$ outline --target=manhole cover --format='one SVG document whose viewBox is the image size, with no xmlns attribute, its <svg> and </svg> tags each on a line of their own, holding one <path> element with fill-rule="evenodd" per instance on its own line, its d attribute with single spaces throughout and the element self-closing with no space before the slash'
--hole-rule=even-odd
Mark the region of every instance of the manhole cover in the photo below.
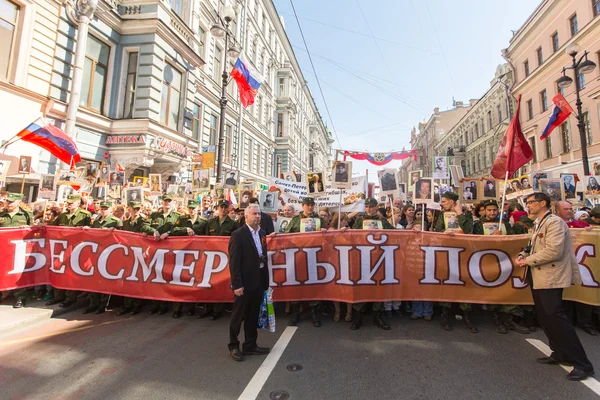
<svg viewBox="0 0 600 400">
<path fill-rule="evenodd" d="M 303 366 L 299 364 L 290 364 L 286 367 L 288 371 L 294 372 L 299 371 L 303 369 Z"/>
<path fill-rule="evenodd" d="M 285 400 L 289 399 L 289 394 L 287 391 L 281 390 L 274 390 L 276 391 L 272 391 L 269 396 L 271 400 Z"/>
</svg>

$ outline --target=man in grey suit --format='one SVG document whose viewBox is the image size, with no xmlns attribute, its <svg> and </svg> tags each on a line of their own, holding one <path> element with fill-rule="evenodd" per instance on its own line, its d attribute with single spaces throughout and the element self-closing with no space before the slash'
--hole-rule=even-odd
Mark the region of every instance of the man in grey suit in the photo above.
<svg viewBox="0 0 600 400">
<path fill-rule="evenodd" d="M 531 290 L 538 319 L 548 339 L 552 352 L 550 356 L 537 359 L 539 363 L 552 365 L 559 364 L 573 365 L 573 370 L 566 376 L 570 380 L 581 381 L 594 374 L 594 370 L 576 333 L 571 321 L 567 316 L 562 304 L 563 289 L 582 282 L 573 246 L 571 233 L 565 221 L 550 212 L 551 202 L 549 196 L 543 193 L 535 193 L 527 197 L 526 202 L 530 215 L 535 216 L 535 220 L 529 245 L 521 252 L 515 261 L 517 265 L 526 268 L 526 274 Z"/>
</svg>

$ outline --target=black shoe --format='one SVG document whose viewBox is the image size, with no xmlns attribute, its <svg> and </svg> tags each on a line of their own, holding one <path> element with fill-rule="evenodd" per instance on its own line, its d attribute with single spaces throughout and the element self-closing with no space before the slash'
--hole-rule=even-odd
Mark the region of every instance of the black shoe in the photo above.
<svg viewBox="0 0 600 400">
<path fill-rule="evenodd" d="M 246 355 L 265 355 L 269 353 L 271 350 L 267 347 L 261 347 L 257 346 L 251 349 L 243 349 L 243 354 Z"/>
<path fill-rule="evenodd" d="M 463 312 L 463 321 L 467 330 L 472 333 L 477 333 L 479 332 L 477 327 L 471 322 L 467 313 L 465 312 Z"/>
<path fill-rule="evenodd" d="M 230 350 L 230 357 L 235 361 L 236 361 L 240 362 L 244 360 L 244 356 L 242 352 L 237 348 L 235 348 Z"/>
<path fill-rule="evenodd" d="M 361 313 L 356 311 L 355 311 L 352 319 L 351 330 L 356 330 L 360 329 L 361 324 L 362 320 Z"/>
<path fill-rule="evenodd" d="M 153 315 L 158 313 L 159 312 L 159 308 L 158 307 L 154 307 L 150 309 L 148 313 L 149 315 Z"/>
<path fill-rule="evenodd" d="M 321 327 L 321 321 L 319 320 L 318 311 L 318 307 L 317 306 L 313 306 L 312 308 L 311 306 L 311 313 L 312 323 L 314 327 Z"/>
<path fill-rule="evenodd" d="M 288 323 L 288 326 L 296 326 L 298 323 L 300 319 L 300 315 L 299 306 L 292 306 L 292 313 L 290 319 Z"/>
<path fill-rule="evenodd" d="M 448 310 L 444 309 L 442 312 L 441 317 L 441 327 L 446 331 L 452 331 L 452 326 L 451 326 L 449 321 Z"/>
<path fill-rule="evenodd" d="M 69 300 L 67 300 L 60 303 L 59 302 L 59 307 L 63 308 L 67 308 L 73 305 L 76 302 Z"/>
<path fill-rule="evenodd" d="M 201 319 L 205 318 L 209 316 L 209 313 L 208 312 L 203 310 L 198 316 L 198 317 L 196 318 Z"/>
<path fill-rule="evenodd" d="M 209 316 L 209 320 L 214 321 L 218 320 L 221 316 L 221 313 L 219 312 L 214 312 Z"/>
<path fill-rule="evenodd" d="M 88 307 L 83 310 L 82 314 L 88 314 L 93 312 L 96 311 L 96 308 L 92 307 Z"/>
<path fill-rule="evenodd" d="M 195 315 L 195 310 L 193 309 L 188 309 L 186 313 L 186 316 L 191 316 Z"/>
<path fill-rule="evenodd" d="M 47 306 L 48 306 L 60 303 L 64 301 L 66 299 L 62 298 L 63 299 L 58 298 L 60 299 L 53 299 L 49 300 L 44 304 Z"/>
<path fill-rule="evenodd" d="M 393 318 L 393 315 L 391 310 L 386 310 L 385 313 L 387 319 L 390 320 Z"/>
<path fill-rule="evenodd" d="M 391 328 L 389 324 L 382 318 L 381 312 L 377 312 L 375 315 L 373 323 L 376 326 L 384 330 L 390 330 Z"/>
<path fill-rule="evenodd" d="M 575 368 L 567 375 L 567 379 L 573 381 L 581 381 L 586 379 L 594 375 L 596 371 L 592 370 L 586 372 L 582 370 Z"/>
<path fill-rule="evenodd" d="M 169 311 L 168 308 L 164 307 L 160 307 L 158 311 L 158 315 L 163 315 L 167 313 Z"/>
<path fill-rule="evenodd" d="M 599 333 L 591 326 L 587 325 L 588 326 L 583 326 L 580 328 L 590 335 L 595 336 Z"/>
<path fill-rule="evenodd" d="M 552 365 L 556 365 L 560 364 L 570 366 L 573 364 L 565 361 L 561 361 L 557 360 L 552 357 L 542 357 L 535 360 L 541 364 Z"/>
<path fill-rule="evenodd" d="M 179 311 L 174 311 L 172 317 L 175 319 L 180 318 L 182 315 L 183 314 Z"/>
<path fill-rule="evenodd" d="M 504 325 L 506 325 L 509 330 L 512 330 L 516 332 L 524 334 L 528 334 L 530 333 L 530 329 L 529 328 L 518 323 L 513 320 L 512 315 L 508 315 L 504 321 Z"/>
<path fill-rule="evenodd" d="M 141 308 L 139 307 L 135 307 L 131 310 L 130 314 L 132 315 L 136 315 L 140 313 L 141 312 Z"/>
<path fill-rule="evenodd" d="M 496 332 L 502 334 L 506 334 L 508 333 L 508 329 L 506 325 L 502 322 L 498 313 L 497 312 L 493 312 L 493 320 L 496 330 Z"/>
<path fill-rule="evenodd" d="M 24 306 L 24 302 L 20 297 L 13 306 L 13 308 L 23 308 Z"/>
<path fill-rule="evenodd" d="M 103 314 L 105 311 L 105 307 L 99 307 L 95 312 L 95 314 Z"/>
<path fill-rule="evenodd" d="M 120 316 L 127 314 L 132 310 L 128 308 L 121 308 L 117 313 L 117 314 L 115 315 Z"/>
</svg>

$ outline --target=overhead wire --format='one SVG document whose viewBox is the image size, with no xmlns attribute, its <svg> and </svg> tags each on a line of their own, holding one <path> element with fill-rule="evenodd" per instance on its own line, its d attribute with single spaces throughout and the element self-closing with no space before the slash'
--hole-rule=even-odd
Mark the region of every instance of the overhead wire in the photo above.
<svg viewBox="0 0 600 400">
<path fill-rule="evenodd" d="M 457 91 L 455 82 L 453 76 L 451 72 L 450 67 L 439 37 L 436 27 L 429 8 L 427 0 L 424 1 L 427 11 L 428 15 L 432 25 L 436 38 L 438 45 L 439 46 L 441 51 L 442 57 L 446 66 L 453 88 L 455 92 Z"/>
<path fill-rule="evenodd" d="M 290 2 L 294 15 L 296 19 L 299 30 L 307 53 L 310 61 L 311 66 L 315 76 L 317 84 L 325 106 L 334 134 L 339 145 L 341 147 L 341 143 L 337 134 L 333 120 L 326 100 L 316 70 L 310 53 L 308 49 L 307 43 L 299 20 L 296 11 L 293 1 L 294 0 L 290 0 Z"/>
</svg>

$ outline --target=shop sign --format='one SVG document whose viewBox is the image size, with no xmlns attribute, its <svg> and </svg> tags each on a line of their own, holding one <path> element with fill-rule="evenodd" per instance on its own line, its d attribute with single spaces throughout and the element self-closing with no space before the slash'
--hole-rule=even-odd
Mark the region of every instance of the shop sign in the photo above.
<svg viewBox="0 0 600 400">
<path fill-rule="evenodd" d="M 162 137 L 155 137 L 152 147 L 155 149 L 168 154 L 173 154 L 184 158 L 188 158 L 192 155 L 193 151 L 192 149 L 184 145 Z"/>
<path fill-rule="evenodd" d="M 146 144 L 146 135 L 107 135 L 105 142 L 105 144 Z"/>
</svg>

